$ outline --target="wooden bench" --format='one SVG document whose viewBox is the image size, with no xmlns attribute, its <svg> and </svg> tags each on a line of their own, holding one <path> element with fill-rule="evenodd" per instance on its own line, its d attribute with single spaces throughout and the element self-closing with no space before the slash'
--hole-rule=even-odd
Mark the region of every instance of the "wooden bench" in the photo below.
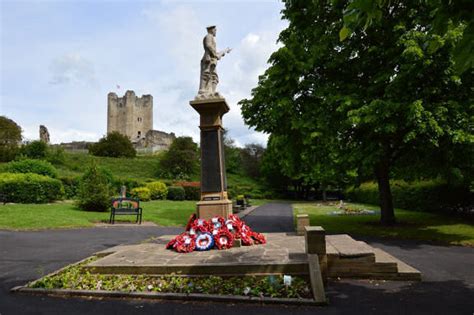
<svg viewBox="0 0 474 315">
<path fill-rule="evenodd" d="M 114 224 L 115 220 L 115 215 L 137 215 L 136 222 L 137 223 L 141 224 L 142 220 L 142 209 L 139 205 L 139 199 L 122 197 L 120 198 L 113 198 L 112 201 L 111 212 L 110 216 L 109 223 Z"/>
</svg>

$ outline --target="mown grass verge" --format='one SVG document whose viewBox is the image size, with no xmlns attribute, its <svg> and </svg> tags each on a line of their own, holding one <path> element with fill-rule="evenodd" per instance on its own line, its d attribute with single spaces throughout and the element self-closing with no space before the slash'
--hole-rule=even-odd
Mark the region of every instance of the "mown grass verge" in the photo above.
<svg viewBox="0 0 474 315">
<path fill-rule="evenodd" d="M 60 202 L 45 204 L 12 204 L 0 205 L 0 229 L 17 230 L 32 230 L 62 228 L 69 228 L 92 227 L 95 223 L 108 222 L 110 212 L 94 212 L 81 210 L 71 201 Z M 191 214 L 196 211 L 196 201 L 180 201 L 156 200 L 140 203 L 143 210 L 143 221 L 152 222 L 162 226 L 184 226 L 187 222 Z M 116 216 L 116 222 L 134 222 L 135 216 Z M 266 203 L 268 200 L 252 200 L 252 205 L 256 206 Z"/>
<path fill-rule="evenodd" d="M 339 210 L 336 203 L 306 202 L 293 203 L 294 210 L 294 214 L 308 214 L 310 218 L 310 225 L 322 226 L 329 234 L 344 234 L 399 239 L 407 239 L 425 241 L 431 241 L 454 245 L 474 246 L 474 227 L 473 222 L 465 218 L 461 218 L 438 213 L 429 213 L 396 209 L 395 213 L 397 220 L 397 224 L 389 227 L 380 225 L 380 214 L 372 215 L 332 215 L 332 212 Z M 379 211 L 377 206 L 353 203 L 345 203 L 353 208 L 372 210 Z"/>
</svg>

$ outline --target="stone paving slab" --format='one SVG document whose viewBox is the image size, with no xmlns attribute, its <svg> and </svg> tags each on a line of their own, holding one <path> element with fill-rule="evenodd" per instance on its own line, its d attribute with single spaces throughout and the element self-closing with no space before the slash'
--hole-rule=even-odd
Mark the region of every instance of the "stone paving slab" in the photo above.
<svg viewBox="0 0 474 315">
<path fill-rule="evenodd" d="M 294 274 L 307 275 L 309 271 L 308 264 L 308 257 L 305 251 L 304 237 L 291 233 L 266 233 L 267 244 L 259 245 L 236 247 L 226 250 L 195 251 L 185 254 L 165 249 L 165 246 L 175 235 L 167 235 L 156 238 L 153 242 L 134 245 L 121 245 L 96 253 L 101 258 L 84 267 L 91 272 L 99 273 L 154 274 L 167 274 L 171 273 L 199 275 L 213 274 L 218 275 L 235 275 L 252 274 L 256 275 L 275 274 Z M 394 279 L 420 279 L 418 271 L 379 249 L 375 249 L 363 242 L 357 241 L 346 235 L 329 235 L 325 237 L 328 257 L 329 274 L 333 277 L 366 277 L 375 275 L 379 278 Z M 403 270 L 402 274 L 398 272 L 398 266 Z"/>
</svg>

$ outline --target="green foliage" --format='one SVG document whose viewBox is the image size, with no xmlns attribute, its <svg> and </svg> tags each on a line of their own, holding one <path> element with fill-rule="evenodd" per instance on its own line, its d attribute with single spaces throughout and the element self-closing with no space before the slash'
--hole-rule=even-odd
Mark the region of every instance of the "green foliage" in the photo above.
<svg viewBox="0 0 474 315">
<path fill-rule="evenodd" d="M 57 179 L 58 173 L 55 167 L 50 163 L 46 161 L 41 160 L 29 159 L 21 159 L 23 160 L 13 161 L 8 163 L 5 168 L 6 172 L 17 173 L 33 173 L 51 177 Z"/>
<path fill-rule="evenodd" d="M 51 163 L 57 165 L 62 165 L 65 163 L 66 157 L 65 151 L 62 147 L 56 146 L 50 146 L 47 151 L 46 154 L 46 160 Z"/>
<path fill-rule="evenodd" d="M 119 177 L 114 179 L 114 186 L 118 192 L 122 188 L 120 187 L 125 186 L 127 190 L 127 192 L 130 192 L 133 188 L 142 187 L 146 184 L 144 180 L 137 179 L 125 177 Z"/>
<path fill-rule="evenodd" d="M 162 199 L 162 200 L 166 199 L 168 193 L 168 189 L 166 185 L 162 182 L 156 181 L 155 182 L 151 182 L 146 184 L 146 189 L 147 187 L 150 191 L 151 195 L 151 199 L 155 200 Z"/>
<path fill-rule="evenodd" d="M 463 167 L 452 164 L 464 159 L 460 155 L 473 149 L 455 150 L 474 146 L 474 138 L 470 125 L 474 116 L 471 87 L 472 73 L 468 71 L 458 76 L 453 66 L 454 47 L 462 39 L 463 25 L 453 24 L 445 34 L 435 36 L 425 31 L 432 20 L 429 1 L 415 1 L 382 8 L 383 23 L 373 23 L 363 32 L 355 32 L 343 41 L 339 40 L 339 33 L 344 24 L 341 11 L 349 3 L 362 3 L 367 1 L 286 1 L 282 16 L 290 22 L 288 28 L 281 33 L 279 39 L 283 46 L 270 57 L 271 67 L 260 77 L 258 87 L 253 90 L 251 99 L 240 101 L 245 122 L 257 130 L 271 134 L 269 145 L 283 174 L 292 180 L 308 185 L 332 186 L 331 178 L 346 184 L 353 178 L 377 179 L 383 193 L 380 202 L 383 223 L 390 224 L 395 221 L 388 183 L 392 168 L 399 166 L 401 160 L 423 153 L 428 157 L 423 164 L 423 168 L 433 168 L 429 157 L 442 156 L 445 162 L 462 171 Z M 377 20 L 380 13 L 374 12 L 373 20 Z M 406 172 L 410 172 L 410 165 L 406 164 Z"/>
<path fill-rule="evenodd" d="M 157 158 L 153 156 L 138 156 L 135 158 L 123 158 L 101 157 L 97 157 L 82 153 L 74 153 L 66 152 L 65 157 L 65 163 L 57 168 L 62 169 L 64 173 L 68 172 L 81 173 L 85 171 L 88 165 L 95 161 L 97 165 L 111 171 L 114 176 L 122 180 L 130 179 L 139 181 L 140 182 L 155 177 L 157 168 Z M 142 182 L 137 186 L 142 186 Z"/>
<path fill-rule="evenodd" d="M 137 198 L 142 201 L 148 201 L 152 199 L 152 194 L 151 190 L 147 187 L 136 187 L 138 188 L 133 188 L 131 191 L 131 195 L 136 198 Z"/>
<path fill-rule="evenodd" d="M 0 116 L 0 162 L 6 162 L 10 161 L 14 159 L 18 153 L 19 148 L 18 147 L 22 139 L 21 132 L 21 127 L 12 120 L 4 116 Z"/>
<path fill-rule="evenodd" d="M 81 181 L 81 177 L 79 176 L 61 176 L 63 177 L 59 177 L 59 179 L 62 183 L 65 191 L 65 196 L 67 199 L 71 199 L 75 198 L 78 194 Z"/>
<path fill-rule="evenodd" d="M 46 176 L 30 173 L 0 173 L 0 192 L 4 195 L 5 201 L 9 202 L 24 203 L 43 203 L 61 199 L 64 195 L 64 189 L 62 184 L 59 180 Z"/>
<path fill-rule="evenodd" d="M 244 148 L 240 152 L 241 158 L 242 167 L 246 175 L 252 178 L 256 179 L 260 177 L 260 171 L 262 159 L 265 149 L 264 147 L 260 145 L 255 143 L 246 144 Z"/>
<path fill-rule="evenodd" d="M 446 35 L 453 26 L 465 25 L 461 40 L 457 42 L 453 55 L 457 72 L 461 73 L 472 68 L 474 64 L 474 16 L 472 13 L 472 2 L 469 0 L 447 1 L 441 0 L 413 0 L 410 4 L 414 7 L 429 13 L 426 22 L 425 33 L 432 37 L 438 37 Z M 402 7 L 402 3 L 395 3 L 385 0 L 349 0 L 344 10 L 344 24 L 339 33 L 340 39 L 342 41 L 349 37 L 353 29 L 355 32 L 362 30 L 366 31 L 375 25 L 378 26 L 385 21 L 386 17 Z M 337 7 L 339 2 L 334 2 Z"/>
<path fill-rule="evenodd" d="M 391 189 L 393 196 L 394 207 L 419 211 L 425 211 L 429 212 L 446 210 L 467 203 L 472 199 L 469 192 L 465 187 L 448 185 L 446 182 L 438 180 L 418 181 L 410 183 L 402 180 L 391 181 Z M 350 200 L 363 203 L 372 204 L 377 204 L 379 199 L 377 184 L 368 182 L 362 184 L 358 187 L 352 187 L 347 190 L 346 195 Z"/>
<path fill-rule="evenodd" d="M 38 140 L 37 141 L 33 141 L 22 146 L 20 152 L 22 155 L 28 158 L 35 159 L 45 159 L 47 155 L 48 150 L 48 146 L 45 142 Z"/>
<path fill-rule="evenodd" d="M 228 134 L 228 130 L 224 129 L 222 133 L 224 147 L 224 151 L 226 171 L 228 173 L 236 174 L 241 173 L 242 169 L 241 153 L 241 149 L 236 146 L 234 141 Z"/>
<path fill-rule="evenodd" d="M 193 142 L 192 137 L 179 137 L 174 140 L 169 149 L 160 158 L 159 162 L 160 176 L 172 179 L 189 179 L 198 172 L 199 164 L 199 157 L 197 144 Z"/>
<path fill-rule="evenodd" d="M 107 211 L 110 206 L 110 178 L 104 170 L 100 168 L 94 163 L 92 163 L 85 172 L 81 179 L 78 196 L 77 205 L 82 209 L 88 211 Z"/>
<path fill-rule="evenodd" d="M 167 199 L 172 200 L 185 200 L 185 191 L 183 187 L 179 186 L 171 186 L 169 187 L 168 188 L 168 192 Z"/>
<path fill-rule="evenodd" d="M 188 186 L 182 186 L 185 192 L 185 199 L 188 200 L 200 200 L 201 196 L 201 194 L 200 187 Z"/>
<path fill-rule="evenodd" d="M 123 135 L 118 132 L 111 132 L 104 137 L 100 139 L 97 143 L 92 144 L 89 148 L 89 153 L 96 156 L 113 157 L 127 157 L 131 158 L 136 156 L 136 151 L 128 137 Z"/>
<path fill-rule="evenodd" d="M 69 266 L 57 274 L 44 277 L 29 286 L 33 288 L 56 289 L 89 290 L 122 291 L 133 292 L 191 293 L 252 296 L 257 297 L 300 298 L 312 298 L 311 289 L 309 282 L 300 277 L 293 276 L 291 286 L 284 285 L 283 276 L 266 276 L 220 277 L 216 276 L 198 277 L 185 277 L 173 274 L 164 276 L 132 275 L 107 275 L 84 272 L 83 266 L 94 261 L 97 257 L 93 257 L 80 264 Z"/>
</svg>

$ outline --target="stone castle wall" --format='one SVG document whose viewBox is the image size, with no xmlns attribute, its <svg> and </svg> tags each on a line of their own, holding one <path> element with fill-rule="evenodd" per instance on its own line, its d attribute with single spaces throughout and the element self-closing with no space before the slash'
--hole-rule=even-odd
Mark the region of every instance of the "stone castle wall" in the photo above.
<svg viewBox="0 0 474 315">
<path fill-rule="evenodd" d="M 107 134 L 116 131 L 124 135 L 128 136 L 133 143 L 144 139 L 147 132 L 153 129 L 153 97 L 150 95 L 142 95 L 142 97 L 137 97 L 134 92 L 129 90 L 127 91 L 123 97 L 119 97 L 114 92 L 108 93 Z"/>
</svg>

